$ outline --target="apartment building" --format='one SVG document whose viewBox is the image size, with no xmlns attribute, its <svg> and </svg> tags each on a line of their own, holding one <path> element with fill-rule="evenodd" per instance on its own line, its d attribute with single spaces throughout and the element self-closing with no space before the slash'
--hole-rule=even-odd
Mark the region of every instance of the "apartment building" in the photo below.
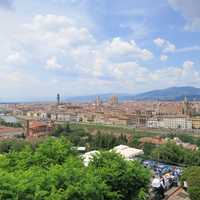
<svg viewBox="0 0 200 200">
<path fill-rule="evenodd" d="M 200 116 L 195 116 L 197 117 L 192 117 L 192 128 L 195 129 L 200 129 Z"/>
<path fill-rule="evenodd" d="M 191 118 L 186 117 L 182 116 L 166 116 L 168 117 L 164 117 L 163 120 L 163 128 L 178 129 L 192 129 L 192 122 Z"/>
</svg>

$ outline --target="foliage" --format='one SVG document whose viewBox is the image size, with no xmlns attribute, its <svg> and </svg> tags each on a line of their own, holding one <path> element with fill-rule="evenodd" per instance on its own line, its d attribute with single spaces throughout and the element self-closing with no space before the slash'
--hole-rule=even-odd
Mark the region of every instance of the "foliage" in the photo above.
<svg viewBox="0 0 200 200">
<path fill-rule="evenodd" d="M 68 141 L 66 137 L 55 138 L 51 138 L 48 138 L 41 142 L 34 148 L 30 145 L 26 145 L 16 151 L 15 150 L 9 151 L 0 155 L 0 199 L 5 200 L 9 199 L 16 200 L 70 200 L 119 200 L 136 198 L 143 197 L 142 192 L 146 190 L 149 180 L 149 172 L 136 162 L 128 162 L 118 155 L 112 152 L 105 152 L 96 157 L 89 167 L 85 167 L 79 155 L 72 151 L 72 144 Z"/>
<path fill-rule="evenodd" d="M 156 147 L 156 145 L 147 143 L 144 143 L 143 147 L 144 155 L 146 156 L 150 156 Z"/>
<path fill-rule="evenodd" d="M 166 137 L 168 137 L 172 139 L 175 137 L 178 137 L 181 141 L 192 144 L 195 144 L 200 147 L 200 139 L 199 137 L 195 137 L 189 134 L 180 134 L 170 133 L 172 134 L 167 134 Z"/>
<path fill-rule="evenodd" d="M 28 143 L 24 140 L 20 139 L 16 139 L 14 140 L 10 140 L 0 141 L 0 153 L 7 153 L 11 151 L 19 151 L 23 149 L 27 144 L 28 146 Z"/>
<path fill-rule="evenodd" d="M 17 122 L 16 123 L 8 122 L 4 121 L 6 120 L 0 119 L 0 125 L 8 127 L 21 128 L 23 127 L 21 123 Z"/>
<path fill-rule="evenodd" d="M 181 146 L 179 146 L 171 142 L 168 142 L 167 144 L 161 145 L 153 150 L 151 155 L 153 159 L 161 161 L 168 163 L 184 164 L 190 166 L 195 165 L 200 166 L 200 150 L 194 151 L 189 150 L 185 149 Z"/>
<path fill-rule="evenodd" d="M 200 167 L 191 167 L 187 168 L 184 172 L 182 177 L 182 181 L 186 180 L 188 184 L 189 187 L 188 190 L 191 200 L 199 200 L 200 198 Z"/>
<path fill-rule="evenodd" d="M 57 137 L 62 136 L 66 137 L 67 139 L 71 141 L 74 145 L 79 146 L 87 144 L 89 144 L 90 149 L 108 149 L 112 148 L 117 145 L 122 144 L 127 144 L 128 141 L 127 140 L 126 135 L 122 134 L 121 134 L 117 136 L 116 135 L 107 133 L 108 134 L 102 133 L 99 129 L 95 134 L 89 133 L 84 129 L 80 128 L 73 129 L 69 124 L 65 124 L 63 125 L 57 125 L 53 132 L 53 136 Z"/>
<path fill-rule="evenodd" d="M 137 198 L 140 193 L 140 197 L 141 195 L 141 189 L 147 189 L 148 184 L 150 176 L 149 171 L 144 168 L 138 163 L 124 160 L 121 156 L 113 152 L 102 152 L 102 153 L 95 156 L 89 167 L 92 172 L 94 172 L 95 176 L 100 176 L 104 181 L 105 179 L 106 184 L 110 186 L 112 191 L 116 191 L 122 200 Z"/>
<path fill-rule="evenodd" d="M 53 131 L 53 134 L 52 135 L 56 137 L 64 136 L 65 137 L 75 145 L 78 146 L 78 145 L 82 145 L 86 143 L 86 140 L 84 139 L 87 139 L 88 135 L 85 131 L 86 130 L 80 129 L 75 129 L 77 130 L 71 129 L 71 128 L 69 124 L 65 124 L 63 125 L 57 125 Z"/>
<path fill-rule="evenodd" d="M 110 149 L 120 144 L 127 144 L 128 141 L 127 140 L 126 136 L 122 134 L 118 137 L 112 134 L 103 134 L 99 131 L 97 131 L 97 133 L 93 135 L 90 136 L 88 142 L 89 144 L 90 142 L 91 148 L 96 149 Z"/>
</svg>

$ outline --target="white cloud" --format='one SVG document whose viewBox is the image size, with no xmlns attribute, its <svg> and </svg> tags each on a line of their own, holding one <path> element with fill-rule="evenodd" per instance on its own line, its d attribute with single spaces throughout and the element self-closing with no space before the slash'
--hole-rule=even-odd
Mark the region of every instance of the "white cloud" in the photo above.
<svg viewBox="0 0 200 200">
<path fill-rule="evenodd" d="M 168 41 L 166 41 L 165 48 L 164 46 L 163 52 L 167 53 L 168 52 L 175 52 L 176 50 L 176 46 Z"/>
<path fill-rule="evenodd" d="M 154 40 L 154 44 L 159 47 L 163 49 L 161 50 L 165 53 L 172 53 L 176 51 L 176 46 L 167 40 L 166 40 L 162 38 L 157 38 L 155 39 Z"/>
<path fill-rule="evenodd" d="M 44 63 L 45 59 L 47 69 L 53 69 L 62 70 L 62 73 L 67 73 L 72 75 L 97 77 L 104 76 L 111 76 L 112 71 L 111 68 L 115 63 L 132 62 L 136 62 L 139 60 L 145 61 L 153 58 L 153 53 L 144 48 L 140 48 L 135 41 L 129 41 L 117 37 L 107 41 L 96 41 L 94 37 L 87 28 L 80 26 L 65 16 L 49 15 L 36 15 L 30 23 L 23 26 L 24 33 L 19 36 L 23 46 L 28 46 L 34 51 L 33 58 L 37 62 Z M 62 66 L 58 61 L 62 60 Z"/>
<path fill-rule="evenodd" d="M 176 10 L 181 12 L 181 14 L 185 17 L 186 21 L 185 30 L 190 31 L 200 31 L 200 11 L 199 13 L 200 7 L 200 1 L 198 0 L 168 0 L 169 3 L 172 8 Z"/>
<path fill-rule="evenodd" d="M 187 52 L 196 51 L 200 51 L 200 46 L 188 46 L 190 47 L 186 47 L 178 49 L 177 48 L 177 52 Z"/>
<path fill-rule="evenodd" d="M 16 66 L 25 64 L 26 62 L 26 61 L 23 55 L 19 52 L 15 52 L 7 56 L 6 61 L 7 64 L 12 65 L 16 65 Z"/>
<path fill-rule="evenodd" d="M 0 79 L 9 84 L 6 86 L 0 86 L 1 92 L 6 93 L 14 90 L 16 93 L 10 92 L 10 96 L 14 95 L 18 96 L 22 93 L 27 94 L 32 97 L 40 94 L 43 96 L 52 95 L 60 91 L 67 95 L 89 94 L 100 92 L 130 92 L 135 93 L 141 90 L 167 86 L 173 83 L 175 84 L 188 83 L 195 84 L 199 83 L 199 72 L 195 68 L 192 62 L 186 62 L 180 67 L 171 67 L 160 70 L 145 67 L 145 62 L 153 58 L 153 53 L 145 48 L 141 47 L 136 42 L 117 37 L 109 40 L 98 41 L 89 29 L 78 24 L 72 20 L 64 16 L 50 15 L 37 15 L 33 20 L 23 26 L 19 26 L 19 30 L 13 35 L 6 38 L 13 45 L 4 45 L 9 47 L 1 56 L 7 58 L 7 63 L 22 63 L 24 57 L 26 58 L 25 63 L 27 67 L 11 69 L 3 72 L 1 70 Z M 163 52 L 175 51 L 173 45 L 166 40 L 161 38 L 155 42 L 162 49 L 163 53 L 160 59 L 165 60 L 167 55 Z"/>
<path fill-rule="evenodd" d="M 165 85 L 172 86 L 177 85 L 197 85 L 200 80 L 200 75 L 199 71 L 194 68 L 194 63 L 191 61 L 185 61 L 181 67 L 170 67 L 163 69 L 157 70 L 153 72 L 151 72 L 150 76 L 152 80 L 160 84 L 160 86 Z"/>
<path fill-rule="evenodd" d="M 168 56 L 166 55 L 161 55 L 160 58 L 161 61 L 166 61 L 168 58 Z"/>
<path fill-rule="evenodd" d="M 142 49 L 139 47 L 138 46 L 135 41 L 127 41 L 120 39 L 122 38 L 116 37 L 118 38 L 113 38 L 112 40 L 108 42 L 104 45 L 105 51 L 107 54 L 114 57 L 115 56 L 122 56 L 129 57 L 133 59 L 149 60 L 153 58 L 153 54 L 148 50 L 146 49 Z"/>
<path fill-rule="evenodd" d="M 156 38 L 155 40 L 154 38 L 154 43 L 159 47 L 163 47 L 164 43 L 165 45 L 165 40 L 161 38 Z"/>
<path fill-rule="evenodd" d="M 63 66 L 59 64 L 56 57 L 52 57 L 48 59 L 46 63 L 46 69 L 62 69 L 63 67 Z"/>
</svg>

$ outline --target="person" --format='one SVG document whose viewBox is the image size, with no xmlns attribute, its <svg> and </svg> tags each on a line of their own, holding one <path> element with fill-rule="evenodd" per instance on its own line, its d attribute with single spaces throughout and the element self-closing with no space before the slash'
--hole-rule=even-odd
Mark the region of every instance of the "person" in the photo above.
<svg viewBox="0 0 200 200">
<path fill-rule="evenodd" d="M 186 192 L 187 191 L 188 187 L 187 181 L 184 181 L 183 184 L 183 188 Z"/>
<path fill-rule="evenodd" d="M 159 195 L 163 200 L 165 196 L 164 193 L 165 190 L 164 179 L 160 179 L 160 178 L 154 176 L 152 182 L 151 187 L 152 185 L 152 188 L 156 191 L 154 192 L 158 192 Z"/>
<path fill-rule="evenodd" d="M 173 178 L 173 184 L 174 186 L 178 186 L 179 180 L 179 175 L 177 171 L 175 169 L 172 174 Z"/>
<path fill-rule="evenodd" d="M 160 183 L 160 179 L 157 177 L 153 176 L 152 184 L 151 184 L 153 188 L 159 188 L 161 184 Z"/>
<path fill-rule="evenodd" d="M 162 198 L 164 199 L 165 197 L 165 193 L 164 195 L 166 185 L 165 180 L 165 179 L 161 177 L 160 180 L 160 193 Z"/>
</svg>

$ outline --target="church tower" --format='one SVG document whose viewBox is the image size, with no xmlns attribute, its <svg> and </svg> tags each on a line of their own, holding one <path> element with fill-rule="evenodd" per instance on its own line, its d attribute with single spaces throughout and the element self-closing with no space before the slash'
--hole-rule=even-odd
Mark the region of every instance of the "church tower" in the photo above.
<svg viewBox="0 0 200 200">
<path fill-rule="evenodd" d="M 182 107 L 182 114 L 187 115 L 191 115 L 190 103 L 189 102 L 186 96 L 185 96 Z"/>
</svg>

